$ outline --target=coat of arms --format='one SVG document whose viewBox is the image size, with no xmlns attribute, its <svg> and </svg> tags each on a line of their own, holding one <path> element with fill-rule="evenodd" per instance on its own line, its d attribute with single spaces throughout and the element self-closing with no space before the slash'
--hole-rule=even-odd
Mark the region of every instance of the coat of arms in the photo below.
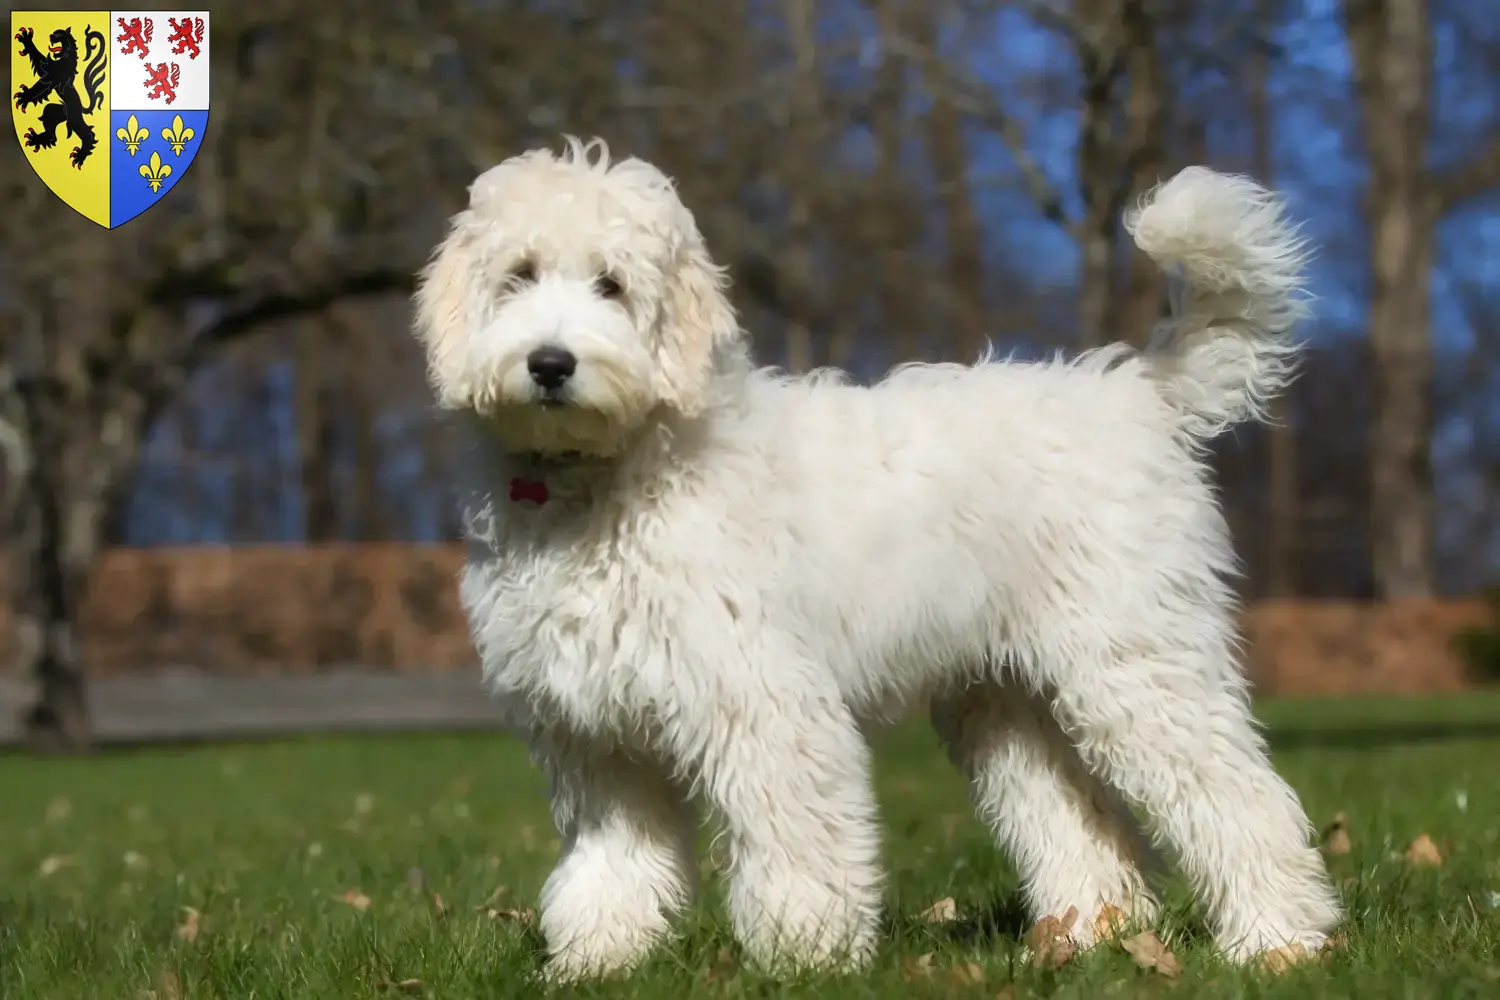
<svg viewBox="0 0 1500 1000">
<path fill-rule="evenodd" d="M 69 206 L 106 229 L 121 226 L 159 202 L 181 179 L 201 146 L 209 112 L 209 11 L 60 11 L 12 10 L 11 28 L 16 47 L 12 50 L 13 118 L 25 155 L 42 181 Z"/>
</svg>

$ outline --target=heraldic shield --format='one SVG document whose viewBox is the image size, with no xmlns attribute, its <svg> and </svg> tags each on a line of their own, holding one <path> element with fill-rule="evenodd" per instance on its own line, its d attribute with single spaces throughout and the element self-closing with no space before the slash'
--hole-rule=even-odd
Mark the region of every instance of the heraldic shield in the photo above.
<svg viewBox="0 0 1500 1000">
<path fill-rule="evenodd" d="M 153 207 L 179 183 L 201 147 L 207 126 L 210 92 L 209 11 L 69 11 L 15 10 L 11 11 L 13 112 L 16 133 L 27 159 L 40 179 L 71 208 L 107 229 L 121 226 Z"/>
</svg>

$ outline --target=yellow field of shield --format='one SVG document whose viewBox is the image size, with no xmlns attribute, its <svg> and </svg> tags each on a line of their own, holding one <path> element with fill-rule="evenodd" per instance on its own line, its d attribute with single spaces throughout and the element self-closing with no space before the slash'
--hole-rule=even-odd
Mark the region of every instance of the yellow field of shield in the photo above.
<svg viewBox="0 0 1500 1000">
<path fill-rule="evenodd" d="M 10 22 L 11 82 L 10 101 L 17 140 L 22 146 L 21 153 L 41 180 L 71 208 L 107 229 L 110 225 L 110 136 L 109 11 L 54 11 L 12 10 Z M 31 150 L 25 141 L 29 129 L 42 134 L 45 130 L 41 117 L 45 105 L 58 102 L 54 96 L 23 110 L 17 107 L 20 89 L 36 85 L 38 78 L 18 36 L 23 28 L 31 29 L 30 42 L 44 56 L 51 56 L 51 36 L 57 29 L 69 29 L 78 49 L 78 70 L 73 84 L 85 105 L 89 100 L 84 87 L 85 67 L 89 61 L 88 40 L 90 31 L 104 37 L 105 71 L 100 88 L 103 100 L 83 119 L 93 128 L 97 145 L 81 166 L 74 167 L 70 153 L 80 143 L 64 123 L 55 126 L 56 146 Z"/>
</svg>

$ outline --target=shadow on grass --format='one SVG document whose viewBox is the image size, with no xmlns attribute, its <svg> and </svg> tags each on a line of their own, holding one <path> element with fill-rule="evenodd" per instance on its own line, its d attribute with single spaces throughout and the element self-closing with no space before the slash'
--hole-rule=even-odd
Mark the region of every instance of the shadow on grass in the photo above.
<svg viewBox="0 0 1500 1000">
<path fill-rule="evenodd" d="M 1273 749 L 1291 751 L 1309 749 L 1371 749 L 1408 744 L 1468 740 L 1500 740 L 1500 719 L 1488 720 L 1393 722 L 1377 725 L 1318 727 L 1304 725 L 1268 728 L 1267 737 Z"/>
<path fill-rule="evenodd" d="M 928 935 L 961 947 L 984 947 L 1000 943 L 1021 947 L 1033 925 L 1022 894 L 1017 891 L 995 896 L 988 905 L 978 908 L 951 922 L 930 923 L 915 915 L 903 914 L 887 921 L 886 935 L 907 940 L 914 935 Z M 1191 895 L 1163 893 L 1158 885 L 1158 896 L 1167 896 L 1157 929 L 1180 945 L 1193 945 L 1211 941 L 1211 934 L 1196 913 Z"/>
<path fill-rule="evenodd" d="M 924 935 L 935 936 L 955 944 L 978 945 L 1001 940 L 1019 942 L 1030 927 L 1024 899 L 1018 891 L 996 897 L 986 906 L 972 910 L 957 920 L 934 923 L 904 909 L 898 913 L 887 913 L 883 930 L 885 937 L 903 939 Z"/>
</svg>

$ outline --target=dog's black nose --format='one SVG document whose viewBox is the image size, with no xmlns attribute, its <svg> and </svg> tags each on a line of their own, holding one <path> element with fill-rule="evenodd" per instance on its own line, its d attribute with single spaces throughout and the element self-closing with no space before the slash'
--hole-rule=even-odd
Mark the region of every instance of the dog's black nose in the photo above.
<svg viewBox="0 0 1500 1000">
<path fill-rule="evenodd" d="M 527 359 L 528 370 L 534 382 L 543 388 L 550 390 L 558 388 L 576 372 L 577 358 L 569 351 L 554 347 L 542 347 L 531 352 Z"/>
</svg>

